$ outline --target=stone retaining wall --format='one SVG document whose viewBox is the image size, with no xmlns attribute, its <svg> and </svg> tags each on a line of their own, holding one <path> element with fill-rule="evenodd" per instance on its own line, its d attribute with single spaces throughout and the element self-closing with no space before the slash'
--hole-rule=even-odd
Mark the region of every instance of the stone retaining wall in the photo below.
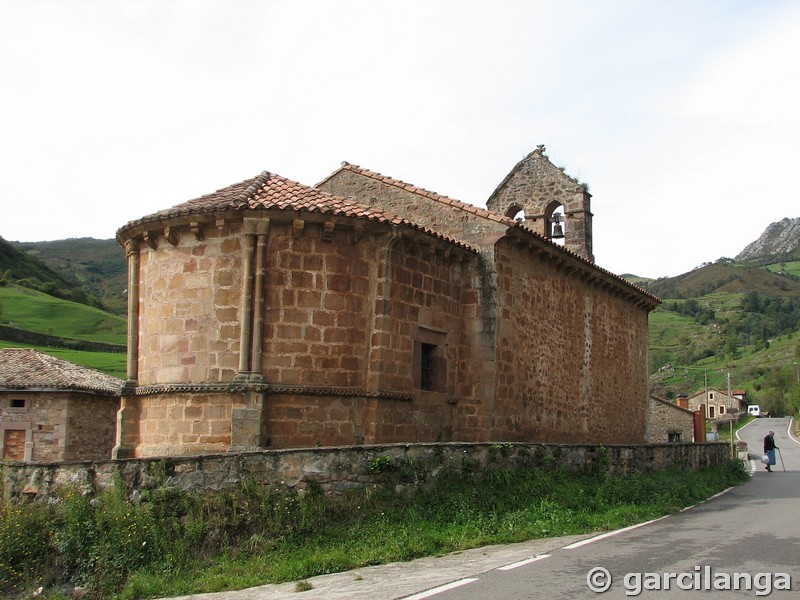
<svg viewBox="0 0 800 600">
<path fill-rule="evenodd" d="M 730 458 L 729 445 L 722 443 L 691 444 L 616 445 L 610 446 L 507 443 L 435 443 L 431 444 L 400 444 L 276 450 L 184 457 L 110 460 L 106 461 L 44 464 L 0 462 L 2 495 L 6 501 L 39 500 L 53 497 L 60 489 L 75 487 L 85 494 L 96 494 L 109 487 L 118 476 L 129 491 L 175 486 L 186 491 L 232 489 L 245 481 L 253 480 L 291 493 L 303 491 L 312 481 L 329 494 L 339 494 L 349 489 L 394 481 L 398 483 L 416 483 L 432 478 L 444 468 L 473 471 L 497 468 L 537 468 L 549 470 L 560 466 L 577 472 L 598 470 L 611 474 L 622 474 L 680 467 L 695 471 L 708 466 L 725 464 Z"/>
</svg>

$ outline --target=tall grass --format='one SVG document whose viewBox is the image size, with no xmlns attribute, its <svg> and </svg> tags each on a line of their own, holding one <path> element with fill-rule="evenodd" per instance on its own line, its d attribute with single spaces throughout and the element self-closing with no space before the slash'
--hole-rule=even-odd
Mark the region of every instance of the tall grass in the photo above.
<svg viewBox="0 0 800 600">
<path fill-rule="evenodd" d="M 599 474 L 578 475 L 562 471 L 496 470 L 484 474 L 442 473 L 435 480 L 399 493 L 389 472 L 384 485 L 330 498 L 312 483 L 303 494 L 290 494 L 247 481 L 233 491 L 191 494 L 171 487 L 145 492 L 134 503 L 120 483 L 94 500 L 69 490 L 54 503 L 41 502 L 0 508 L 0 593 L 20 598 L 42 585 L 49 599 L 64 597 L 77 585 L 99 598 L 133 599 L 238 589 L 262 584 L 303 580 L 314 575 L 450 552 L 483 545 L 612 529 L 671 513 L 747 478 L 739 461 L 697 473 L 673 471 L 608 478 Z"/>
</svg>

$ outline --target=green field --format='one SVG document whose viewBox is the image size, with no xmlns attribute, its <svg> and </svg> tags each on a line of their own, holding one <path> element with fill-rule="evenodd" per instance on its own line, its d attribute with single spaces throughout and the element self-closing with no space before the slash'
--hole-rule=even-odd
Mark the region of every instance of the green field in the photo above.
<svg viewBox="0 0 800 600">
<path fill-rule="evenodd" d="M 43 334 L 78 340 L 113 344 L 126 346 L 126 320 L 89 306 L 59 299 L 37 291 L 14 285 L 0 286 L 0 325 L 7 326 Z M 126 372 L 126 353 L 83 351 L 57 347 L 27 344 L 14 341 L 0 340 L 0 348 L 21 347 L 34 348 L 44 353 L 124 379 Z"/>
<path fill-rule="evenodd" d="M 796 276 L 800 276 L 800 261 L 793 262 L 783 263 L 778 263 L 767 266 L 770 271 L 777 273 L 784 273 Z"/>
<path fill-rule="evenodd" d="M 90 306 L 62 300 L 34 290 L 15 285 L 0 286 L 0 324 L 39 333 L 80 340 L 125 345 L 126 341 L 126 320 Z"/>
</svg>

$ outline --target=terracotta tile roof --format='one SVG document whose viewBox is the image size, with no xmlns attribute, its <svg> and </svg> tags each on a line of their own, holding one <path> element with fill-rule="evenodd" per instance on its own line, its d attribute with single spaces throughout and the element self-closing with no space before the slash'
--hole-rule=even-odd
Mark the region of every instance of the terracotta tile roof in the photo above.
<svg viewBox="0 0 800 600">
<path fill-rule="evenodd" d="M 656 303 L 661 303 L 660 299 L 642 288 L 631 283 L 618 275 L 600 267 L 579 254 L 555 243 L 551 240 L 534 231 L 510 217 L 457 200 L 439 194 L 369 170 L 344 161 L 340 168 L 324 179 L 319 185 L 343 170 L 348 170 L 379 181 L 388 185 L 392 185 L 437 201 L 463 210 L 521 231 L 526 234 L 544 241 L 551 245 L 557 251 L 563 252 L 601 272 L 626 286 L 634 289 Z M 524 161 L 521 161 L 514 169 L 518 169 Z"/>
<path fill-rule="evenodd" d="M 342 170 L 348 170 L 376 180 L 386 184 L 391 185 L 444 204 L 459 208 L 466 211 L 491 220 L 511 226 L 516 223 L 513 219 L 486 209 L 448 197 L 378 173 L 344 161 L 340 168 L 335 171 L 323 181 L 326 181 Z"/>
<path fill-rule="evenodd" d="M 94 392 L 115 396 L 119 394 L 124 382 L 120 379 L 95 370 L 53 357 L 33 349 L 21 348 L 0 349 L 0 390 L 27 390 L 31 391 L 68 390 Z"/>
<path fill-rule="evenodd" d="M 390 224 L 404 225 L 424 232 L 469 250 L 474 251 L 470 246 L 380 209 L 366 206 L 346 198 L 333 195 L 288 179 L 276 174 L 265 171 L 255 177 L 188 201 L 128 223 L 117 232 L 118 236 L 128 229 L 136 226 L 172 218 L 197 214 L 212 213 L 227 210 L 240 210 L 273 209 L 308 212 L 363 219 Z"/>
</svg>

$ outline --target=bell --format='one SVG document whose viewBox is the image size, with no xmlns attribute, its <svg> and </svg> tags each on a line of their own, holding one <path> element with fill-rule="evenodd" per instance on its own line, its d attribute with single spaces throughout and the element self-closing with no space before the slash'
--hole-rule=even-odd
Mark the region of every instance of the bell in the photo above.
<svg viewBox="0 0 800 600">
<path fill-rule="evenodd" d="M 553 225 L 552 238 L 555 239 L 562 239 L 565 237 L 562 225 L 560 223 L 556 223 Z"/>
</svg>

